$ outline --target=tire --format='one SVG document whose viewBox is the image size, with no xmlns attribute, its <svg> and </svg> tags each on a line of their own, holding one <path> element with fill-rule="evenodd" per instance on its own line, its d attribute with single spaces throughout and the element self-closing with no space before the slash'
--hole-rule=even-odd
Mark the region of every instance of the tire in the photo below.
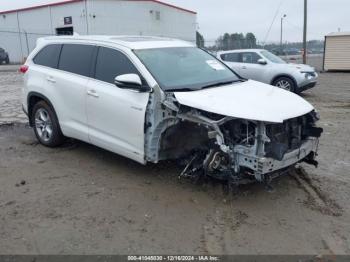
<svg viewBox="0 0 350 262">
<path fill-rule="evenodd" d="M 9 58 L 8 56 L 5 61 L 6 64 L 9 64 L 10 63 Z"/>
<path fill-rule="evenodd" d="M 41 144 L 48 147 L 56 147 L 64 143 L 65 139 L 61 131 L 57 117 L 55 112 L 53 108 L 48 105 L 45 101 L 41 100 L 34 105 L 32 112 L 32 117 L 34 125 L 33 126 L 36 137 Z"/>
<path fill-rule="evenodd" d="M 280 77 L 275 80 L 274 79 L 273 85 L 285 90 L 292 92 L 296 92 L 294 91 L 296 90 L 294 81 L 291 78 L 287 77 Z"/>
</svg>

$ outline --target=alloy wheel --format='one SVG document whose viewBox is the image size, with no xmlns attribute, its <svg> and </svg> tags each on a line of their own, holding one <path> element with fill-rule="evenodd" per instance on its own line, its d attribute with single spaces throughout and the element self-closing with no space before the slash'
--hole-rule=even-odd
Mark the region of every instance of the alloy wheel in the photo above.
<svg viewBox="0 0 350 262">
<path fill-rule="evenodd" d="M 276 85 L 278 87 L 285 90 L 290 91 L 291 91 L 291 84 L 287 81 L 285 80 L 281 80 L 277 82 Z"/>
<path fill-rule="evenodd" d="M 47 142 L 51 139 L 53 133 L 52 122 L 49 114 L 46 109 L 42 108 L 41 108 L 37 110 L 35 114 L 35 127 L 38 135 L 42 141 Z"/>
</svg>

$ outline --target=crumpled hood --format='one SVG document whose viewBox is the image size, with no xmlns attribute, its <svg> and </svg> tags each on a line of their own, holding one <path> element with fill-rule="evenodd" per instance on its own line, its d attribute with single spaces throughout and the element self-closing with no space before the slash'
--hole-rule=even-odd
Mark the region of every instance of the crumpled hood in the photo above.
<svg viewBox="0 0 350 262">
<path fill-rule="evenodd" d="M 214 113 L 237 118 L 268 122 L 282 123 L 285 120 L 297 117 L 309 113 L 314 109 L 312 105 L 302 98 L 295 94 L 270 85 L 251 80 L 238 83 L 196 91 L 184 92 L 173 92 L 179 103 L 191 107 Z"/>
</svg>

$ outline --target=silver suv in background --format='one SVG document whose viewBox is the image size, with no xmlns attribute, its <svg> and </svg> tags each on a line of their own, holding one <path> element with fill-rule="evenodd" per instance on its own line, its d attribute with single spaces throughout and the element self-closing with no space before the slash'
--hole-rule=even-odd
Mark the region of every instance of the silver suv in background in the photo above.
<svg viewBox="0 0 350 262">
<path fill-rule="evenodd" d="M 289 64 L 277 56 L 264 49 L 249 49 L 245 50 L 235 50 L 218 52 L 217 57 L 224 62 L 237 73 L 244 78 L 254 80 L 273 85 L 292 92 L 299 93 L 315 86 L 317 82 L 318 76 L 314 68 L 307 65 L 299 64 Z"/>
</svg>

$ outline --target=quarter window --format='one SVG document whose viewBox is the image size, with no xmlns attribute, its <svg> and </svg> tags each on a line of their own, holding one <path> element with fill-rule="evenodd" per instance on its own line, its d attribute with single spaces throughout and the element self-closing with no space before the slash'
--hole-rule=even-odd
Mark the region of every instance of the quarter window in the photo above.
<svg viewBox="0 0 350 262">
<path fill-rule="evenodd" d="M 102 81 L 110 83 L 114 83 L 114 80 L 116 76 L 124 74 L 131 74 L 131 73 L 139 75 L 138 71 L 128 58 L 122 53 L 116 50 L 110 48 L 100 47 L 98 53 L 96 64 L 95 74 L 95 78 Z"/>
<path fill-rule="evenodd" d="M 62 45 L 57 44 L 54 44 L 46 46 L 34 57 L 33 61 L 35 64 L 49 67 L 53 68 L 57 68 Z"/>
<path fill-rule="evenodd" d="M 65 71 L 85 76 L 90 76 L 91 63 L 93 51 L 95 47 L 91 45 L 69 44 L 64 44 L 62 48 L 59 64 L 58 68 Z"/>
</svg>

